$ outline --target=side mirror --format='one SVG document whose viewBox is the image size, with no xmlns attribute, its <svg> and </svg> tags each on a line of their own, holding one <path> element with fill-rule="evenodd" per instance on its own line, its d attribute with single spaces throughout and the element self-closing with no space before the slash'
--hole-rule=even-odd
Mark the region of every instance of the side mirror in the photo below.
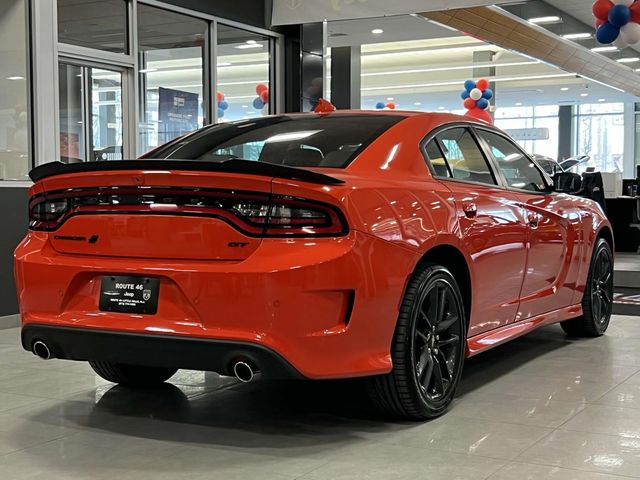
<svg viewBox="0 0 640 480">
<path fill-rule="evenodd" d="M 582 188 L 582 179 L 580 175 L 572 173 L 564 172 L 556 173 L 553 177 L 554 187 L 554 191 L 561 193 L 576 194 L 580 192 Z"/>
</svg>

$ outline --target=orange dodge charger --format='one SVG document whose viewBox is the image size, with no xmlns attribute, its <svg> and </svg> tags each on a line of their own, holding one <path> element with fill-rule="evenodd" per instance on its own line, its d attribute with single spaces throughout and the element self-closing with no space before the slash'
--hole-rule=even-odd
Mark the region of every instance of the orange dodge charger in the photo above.
<svg viewBox="0 0 640 480">
<path fill-rule="evenodd" d="M 144 387 L 167 381 L 179 368 L 212 371 L 250 381 L 258 371 L 263 377 L 323 379 L 368 377 L 372 398 L 388 411 L 406 418 L 425 419 L 444 413 L 454 396 L 465 359 L 544 325 L 559 322 L 569 335 L 598 336 L 606 331 L 611 315 L 613 291 L 612 229 L 598 203 L 562 192 L 512 139 L 492 126 L 463 117 L 435 113 L 343 111 L 325 114 L 282 115 L 209 126 L 159 147 L 137 160 L 40 165 L 31 172 L 29 233 L 15 251 L 15 270 L 22 316 L 22 345 L 40 357 L 89 361 L 96 373 L 109 381 Z"/>
</svg>

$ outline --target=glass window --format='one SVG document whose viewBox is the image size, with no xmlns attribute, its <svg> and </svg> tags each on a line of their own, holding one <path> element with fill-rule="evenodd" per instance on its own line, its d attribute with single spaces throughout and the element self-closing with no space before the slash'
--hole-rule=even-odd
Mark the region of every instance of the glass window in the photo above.
<svg viewBox="0 0 640 480">
<path fill-rule="evenodd" d="M 485 158 L 468 129 L 464 128 L 454 128 L 437 135 L 437 139 L 452 174 L 453 178 L 463 180 L 495 185 L 496 183 Z"/>
<path fill-rule="evenodd" d="M 513 188 L 538 192 L 546 191 L 546 184 L 542 174 L 531 160 L 524 154 L 510 141 L 500 135 L 482 130 L 477 133 L 486 141 L 489 148 L 509 186 Z"/>
<path fill-rule="evenodd" d="M 587 104 L 578 106 L 578 114 L 575 118 L 577 136 L 576 155 L 589 155 L 590 160 L 577 168 L 582 171 L 589 167 L 594 167 L 597 171 L 608 172 L 624 172 L 624 103 L 600 103 L 591 105 Z"/>
<path fill-rule="evenodd" d="M 127 53 L 127 0 L 57 0 L 58 32 L 58 42 L 117 53 Z"/>
<path fill-rule="evenodd" d="M 559 141 L 559 107 L 555 105 L 540 106 L 499 107 L 495 115 L 495 125 L 509 134 L 527 153 L 545 156 L 552 158 L 557 158 Z"/>
<path fill-rule="evenodd" d="M 427 156 L 434 171 L 436 176 L 448 178 L 451 177 L 448 167 L 440 149 L 436 141 L 432 139 L 426 146 L 426 150 Z"/>
<path fill-rule="evenodd" d="M 160 148 L 148 155 L 157 158 L 191 159 L 220 162 L 236 158 L 289 166 L 308 167 L 345 168 L 358 153 L 383 132 L 404 118 L 400 116 L 366 116 L 337 115 L 329 116 L 271 117 L 249 121 L 231 122 L 210 127 L 187 138 Z"/>
<path fill-rule="evenodd" d="M 218 41 L 216 70 L 217 74 L 218 89 L 216 103 L 219 122 L 253 118 L 268 114 L 274 110 L 271 106 L 273 93 L 270 88 L 270 49 L 271 43 L 268 37 L 219 23 L 217 30 Z"/>
<path fill-rule="evenodd" d="M 0 180 L 28 180 L 27 174 L 30 167 L 28 152 L 29 148 L 27 94 L 27 78 L 26 25 L 25 11 L 26 3 L 22 0 L 10 0 L 2 3 L 2 9 L 0 15 L 0 169 Z"/>
<path fill-rule="evenodd" d="M 138 149 L 139 153 L 144 152 L 204 125 L 204 60 L 208 23 L 192 17 L 141 4 L 138 4 L 139 75 L 141 106 Z"/>
<path fill-rule="evenodd" d="M 91 131 L 91 156 L 88 160 L 121 160 L 123 156 L 123 114 L 122 91 L 122 73 L 95 68 L 89 68 L 86 73 L 90 75 L 92 120 Z"/>
<path fill-rule="evenodd" d="M 63 63 L 59 63 L 59 115 L 60 153 L 61 161 L 68 163 L 75 163 L 86 160 L 85 133 L 84 125 L 86 116 L 84 106 L 83 77 L 84 67 Z"/>
</svg>

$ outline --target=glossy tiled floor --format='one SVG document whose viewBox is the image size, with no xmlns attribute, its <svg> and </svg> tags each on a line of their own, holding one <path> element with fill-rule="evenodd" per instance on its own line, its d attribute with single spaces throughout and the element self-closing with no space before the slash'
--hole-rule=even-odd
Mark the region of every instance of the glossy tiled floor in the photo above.
<svg viewBox="0 0 640 480">
<path fill-rule="evenodd" d="M 212 374 L 180 371 L 165 388 L 148 392 L 134 392 L 99 380 L 85 364 L 57 361 L 43 362 L 18 348 L 18 329 L 0 331 L 0 479 L 29 479 L 174 479 L 315 479 L 427 479 L 560 480 L 640 478 L 640 317 L 616 317 L 608 334 L 603 339 L 568 341 L 557 326 L 549 327 L 468 362 L 458 397 L 449 415 L 424 424 L 387 421 L 370 410 L 358 382 L 256 382 L 245 386 Z"/>
</svg>

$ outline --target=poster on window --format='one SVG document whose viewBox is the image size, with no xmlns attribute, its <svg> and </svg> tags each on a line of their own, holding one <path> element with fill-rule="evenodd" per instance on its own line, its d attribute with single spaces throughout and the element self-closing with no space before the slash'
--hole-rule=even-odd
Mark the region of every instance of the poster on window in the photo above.
<svg viewBox="0 0 640 480">
<path fill-rule="evenodd" d="M 198 128 L 198 119 L 199 95 L 194 93 L 160 87 L 159 92 L 158 121 L 159 119 L 158 132 L 158 136 L 159 144 L 165 143 L 179 136 L 194 130 Z"/>
</svg>

